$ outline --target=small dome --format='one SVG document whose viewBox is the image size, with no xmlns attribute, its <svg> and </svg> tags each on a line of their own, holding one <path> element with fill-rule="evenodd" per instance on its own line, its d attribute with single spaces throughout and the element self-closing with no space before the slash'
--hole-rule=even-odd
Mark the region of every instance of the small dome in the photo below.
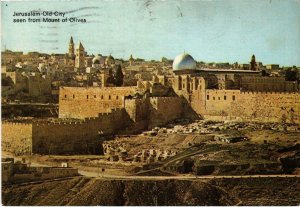
<svg viewBox="0 0 300 207">
<path fill-rule="evenodd" d="M 97 55 L 92 59 L 92 63 L 95 64 L 100 64 L 101 60 L 101 56 L 99 55 Z"/>
<path fill-rule="evenodd" d="M 173 70 L 177 70 L 196 69 L 196 63 L 192 56 L 186 53 L 182 53 L 184 54 L 181 54 L 177 56 L 176 57 L 173 62 Z"/>
</svg>

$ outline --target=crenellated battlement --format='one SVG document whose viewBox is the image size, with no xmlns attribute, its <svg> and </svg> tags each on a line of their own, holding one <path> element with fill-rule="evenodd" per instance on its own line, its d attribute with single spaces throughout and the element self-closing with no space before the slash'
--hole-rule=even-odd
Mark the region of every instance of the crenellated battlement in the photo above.
<svg viewBox="0 0 300 207">
<path fill-rule="evenodd" d="M 220 117 L 238 117 L 242 120 L 258 120 L 262 122 L 280 122 L 299 123 L 300 117 L 300 93 L 291 91 L 279 92 L 281 91 L 254 91 L 232 90 L 221 90 L 207 89 L 206 92 L 198 96 L 193 96 L 192 105 L 198 114 Z"/>
<path fill-rule="evenodd" d="M 6 125 L 19 126 L 32 126 L 34 122 L 30 121 L 32 122 L 23 122 L 11 121 L 5 120 L 7 121 L 2 121 L 2 125 Z"/>
<path fill-rule="evenodd" d="M 81 125 L 85 123 L 85 121 L 80 121 L 76 122 L 72 121 L 60 121 L 56 122 L 38 122 L 32 123 L 36 126 L 54 126 L 69 125 Z"/>
<path fill-rule="evenodd" d="M 179 97 L 150 97 L 150 100 L 153 101 L 153 100 L 160 101 L 170 101 L 171 99 L 171 101 L 175 99 L 179 99 Z"/>
<path fill-rule="evenodd" d="M 1 124 L 5 132 L 3 135 L 6 145 L 6 149 L 13 152 L 19 149 L 26 139 L 26 150 L 22 148 L 21 153 L 49 153 L 49 149 L 53 153 L 65 153 L 74 152 L 80 150 L 81 153 L 88 153 L 91 147 L 94 147 L 100 144 L 99 135 L 106 136 L 115 133 L 119 130 L 125 128 L 130 121 L 128 117 L 123 115 L 124 109 L 115 108 L 105 113 L 100 113 L 98 117 L 89 117 L 82 119 L 56 119 L 29 121 L 29 120 L 21 122 L 6 121 Z M 87 143 L 83 145 L 82 143 Z"/>
<path fill-rule="evenodd" d="M 253 94 L 259 94 L 274 95 L 278 94 L 281 95 L 292 95 L 292 94 L 296 95 L 300 95 L 300 92 L 280 92 L 274 91 L 276 92 L 268 91 L 240 91 L 240 94 L 244 95 Z"/>
<path fill-rule="evenodd" d="M 120 112 L 124 110 L 123 108 L 114 108 L 110 110 L 113 112 Z"/>
<path fill-rule="evenodd" d="M 137 89 L 137 86 L 132 86 L 116 87 L 100 87 L 102 88 L 98 87 L 70 87 L 62 86 L 58 89 L 63 90 L 80 91 L 113 91 L 111 90 L 115 91 L 130 90 L 130 89 L 135 90 Z"/>
<path fill-rule="evenodd" d="M 206 94 L 215 94 L 220 95 L 232 93 L 236 94 L 247 95 L 263 95 L 261 94 L 268 95 L 300 95 L 300 92 L 288 92 L 270 91 L 251 91 L 233 90 L 225 90 L 211 89 L 207 89 L 206 92 Z"/>
</svg>

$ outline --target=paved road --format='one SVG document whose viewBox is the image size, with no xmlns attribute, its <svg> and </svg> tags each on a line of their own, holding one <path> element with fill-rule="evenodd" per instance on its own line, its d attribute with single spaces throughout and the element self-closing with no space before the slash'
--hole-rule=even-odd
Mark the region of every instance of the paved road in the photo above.
<svg viewBox="0 0 300 207">
<path fill-rule="evenodd" d="M 215 176 L 211 175 L 207 176 L 198 176 L 187 174 L 181 174 L 177 176 L 125 176 L 111 175 L 100 172 L 100 171 L 94 172 L 79 170 L 78 173 L 86 177 L 93 177 L 97 179 L 110 179 L 131 180 L 162 180 L 171 179 L 186 180 L 207 179 L 227 178 L 227 179 L 248 178 L 278 178 L 276 177 L 285 178 L 296 177 L 300 178 L 300 175 L 270 175 L 245 175 L 239 176 L 235 175 L 231 176 L 221 176 L 223 175 Z M 47 165 L 35 162 L 31 162 L 31 166 L 47 166 Z M 6 157 L 5 154 L 2 154 L 3 157 Z M 16 160 L 20 160 L 20 158 L 15 158 Z"/>
<path fill-rule="evenodd" d="M 39 103 L 23 102 L 10 102 L 8 103 L 2 103 L 2 106 L 17 105 L 24 105 L 39 106 L 58 106 L 58 104 L 50 103 Z"/>
<path fill-rule="evenodd" d="M 249 178 L 278 178 L 276 177 L 285 178 L 296 177 L 300 178 L 300 175 L 250 175 L 244 175 L 240 176 L 236 175 L 231 176 L 223 175 L 225 176 L 220 175 L 216 176 L 212 175 L 204 176 L 198 176 L 187 174 L 183 175 L 183 174 L 176 176 L 124 176 L 112 175 L 104 174 L 100 172 L 91 172 L 87 171 L 79 170 L 79 173 L 84 176 L 89 177 L 94 177 L 98 179 L 111 179 L 132 180 L 160 180 L 171 179 L 186 180 L 207 179 L 227 178 L 228 179 Z"/>
</svg>

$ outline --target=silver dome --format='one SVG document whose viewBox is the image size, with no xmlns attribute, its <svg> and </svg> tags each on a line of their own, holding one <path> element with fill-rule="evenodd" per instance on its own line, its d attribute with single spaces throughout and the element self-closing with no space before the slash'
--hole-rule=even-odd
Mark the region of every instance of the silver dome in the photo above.
<svg viewBox="0 0 300 207">
<path fill-rule="evenodd" d="M 182 53 L 184 54 L 181 54 L 177 56 L 176 57 L 173 62 L 173 70 L 179 70 L 192 69 L 196 69 L 196 63 L 192 56 L 186 53 Z"/>
</svg>

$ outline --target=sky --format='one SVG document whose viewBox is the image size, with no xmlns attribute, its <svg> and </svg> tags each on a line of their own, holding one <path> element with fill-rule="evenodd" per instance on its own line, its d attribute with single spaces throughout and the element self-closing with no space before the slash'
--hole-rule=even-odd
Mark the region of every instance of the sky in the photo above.
<svg viewBox="0 0 300 207">
<path fill-rule="evenodd" d="M 188 53 L 193 56 L 195 60 L 207 62 L 231 62 L 248 63 L 254 53 L 256 60 L 268 64 L 279 64 L 283 66 L 300 65 L 300 0 L 155 0 L 116 0 L 78 1 L 29 1 L 23 2 L 17 1 L 1 2 L 1 46 L 2 52 L 5 48 L 15 51 L 36 51 L 50 53 L 67 53 L 70 36 L 72 35 L 76 46 L 81 41 L 88 54 L 94 54 L 111 55 L 118 58 L 128 59 L 130 55 L 148 60 L 160 60 L 162 56 L 171 59 L 184 52 Z M 60 22 L 56 23 L 13 23 L 13 12 L 29 12 L 33 10 L 67 12 L 66 17 L 86 18 L 87 23 Z"/>
</svg>

